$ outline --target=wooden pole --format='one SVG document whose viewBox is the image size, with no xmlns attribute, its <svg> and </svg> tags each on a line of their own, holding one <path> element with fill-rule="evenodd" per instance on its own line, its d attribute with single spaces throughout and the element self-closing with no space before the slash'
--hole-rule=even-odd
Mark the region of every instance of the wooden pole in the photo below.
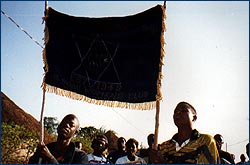
<svg viewBox="0 0 250 165">
<path fill-rule="evenodd" d="M 160 64 L 160 66 L 159 70 L 160 70 L 159 74 L 160 74 L 158 78 L 157 85 L 157 89 L 156 102 L 156 106 L 155 123 L 155 127 L 154 140 L 153 149 L 157 150 L 158 148 L 158 138 L 159 126 L 159 122 L 160 106 L 160 101 L 162 97 L 160 89 L 161 87 L 161 78 L 162 64 Z M 163 58 L 164 50 L 163 52 L 164 48 L 163 50 L 163 45 L 162 43 L 162 48 L 161 48 L 162 50 L 161 55 Z M 166 1 L 164 1 L 164 9 L 166 9 Z M 161 38 L 161 42 L 163 42 L 162 40 Z"/>
<path fill-rule="evenodd" d="M 48 6 L 48 1 L 45 1 L 45 15 L 46 17 L 46 13 Z"/>
<path fill-rule="evenodd" d="M 164 1 L 164 9 L 166 9 L 166 1 Z"/>
<path fill-rule="evenodd" d="M 43 116 L 44 111 L 45 99 L 45 89 L 43 89 L 43 94 L 42 105 L 40 119 L 40 142 L 41 144 L 44 140 L 44 131 Z"/>
<path fill-rule="evenodd" d="M 42 105 L 40 119 L 40 142 L 41 144 L 44 140 L 44 131 L 43 116 L 44 111 L 45 99 L 45 89 L 43 89 L 43 92 Z M 48 5 L 48 1 L 45 1 L 45 10 L 44 15 L 46 18 L 47 9 Z M 46 38 L 43 39 L 46 41 Z M 46 37 L 46 35 L 43 36 Z"/>
<path fill-rule="evenodd" d="M 156 151 L 158 147 L 158 134 L 159 130 L 158 132 L 159 128 L 159 120 L 160 106 L 160 101 L 158 100 L 156 100 L 156 108 L 155 123 L 155 128 L 154 139 L 154 143 L 153 147 Z"/>
<path fill-rule="evenodd" d="M 43 115 L 44 111 L 45 99 L 45 94 L 46 92 L 44 88 L 43 91 L 42 105 L 40 117 L 40 137 L 39 141 L 40 139 L 40 144 L 44 142 L 44 119 Z M 48 1 L 45 1 L 45 9 L 44 14 L 45 18 L 44 19 L 46 18 L 47 9 L 48 5 Z M 39 158 L 38 164 L 41 164 L 42 160 L 42 158 Z M 46 38 L 44 38 L 44 41 L 46 41 Z M 43 36 L 46 37 L 46 35 Z M 46 22 L 45 23 L 46 25 Z"/>
</svg>

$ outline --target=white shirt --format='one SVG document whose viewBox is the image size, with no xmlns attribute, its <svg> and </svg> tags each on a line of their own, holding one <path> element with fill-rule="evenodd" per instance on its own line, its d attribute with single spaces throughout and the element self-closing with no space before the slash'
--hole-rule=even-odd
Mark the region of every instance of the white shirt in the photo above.
<svg viewBox="0 0 250 165">
<path fill-rule="evenodd" d="M 187 143 L 191 140 L 190 139 L 186 139 L 188 140 L 184 141 L 180 146 L 178 142 L 174 140 L 176 144 L 176 151 L 178 151 L 182 148 L 187 144 L 189 144 Z"/>
<path fill-rule="evenodd" d="M 146 162 L 144 161 L 145 160 L 137 156 L 135 156 L 135 161 L 130 161 L 127 156 L 123 156 L 123 157 L 118 158 L 116 162 L 114 163 L 117 164 L 146 164 Z"/>
<path fill-rule="evenodd" d="M 103 157 L 105 156 L 98 157 L 100 156 L 93 155 L 92 153 L 87 155 L 89 165 L 90 164 L 107 164 L 107 158 Z"/>
</svg>

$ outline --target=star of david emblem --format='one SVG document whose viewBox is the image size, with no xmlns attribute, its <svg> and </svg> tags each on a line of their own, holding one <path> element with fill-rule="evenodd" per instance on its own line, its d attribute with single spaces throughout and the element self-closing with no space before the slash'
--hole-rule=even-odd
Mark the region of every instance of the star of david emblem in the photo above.
<svg viewBox="0 0 250 165">
<path fill-rule="evenodd" d="M 103 82 L 110 81 L 110 76 L 111 78 L 115 82 L 107 82 L 110 83 L 120 84 L 120 79 L 114 61 L 114 59 L 117 53 L 118 47 L 119 49 L 119 44 L 114 45 L 104 41 L 100 36 L 101 35 L 96 35 L 96 36 L 91 43 L 87 51 L 83 54 L 82 53 L 80 47 L 76 41 L 75 43 L 81 60 L 78 66 L 74 69 L 72 73 L 80 75 L 86 77 L 89 85 L 90 87 L 94 85 L 95 85 L 96 82 Z"/>
</svg>

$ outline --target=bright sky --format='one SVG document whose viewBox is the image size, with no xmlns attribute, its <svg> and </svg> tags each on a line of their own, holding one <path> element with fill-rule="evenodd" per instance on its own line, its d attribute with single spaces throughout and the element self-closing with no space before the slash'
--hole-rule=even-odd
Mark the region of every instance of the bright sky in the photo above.
<svg viewBox="0 0 250 165">
<path fill-rule="evenodd" d="M 165 36 L 166 42 L 162 86 L 163 99 L 160 109 L 159 143 L 171 138 L 177 130 L 172 118 L 174 109 L 178 102 L 187 101 L 197 109 L 198 117 L 194 127 L 202 133 L 214 135 L 218 133 L 223 134 L 225 143 L 223 148 L 235 154 L 237 163 L 241 153 L 245 153 L 245 146 L 249 140 L 249 1 L 198 2 L 168 1 L 166 11 L 167 17 L 166 21 L 167 29 Z M 41 87 L 43 75 L 42 49 L 14 24 L 1 13 L 1 90 L 19 106 L 40 121 L 42 101 L 42 91 Z M 67 113 L 75 113 L 81 121 L 81 127 L 90 126 L 114 130 L 118 136 L 123 136 L 127 139 L 132 137 L 138 140 L 143 146 L 147 146 L 146 139 L 148 134 L 154 133 L 155 125 L 155 110 L 145 111 L 121 109 L 94 105 L 52 94 L 46 93 L 45 109 L 44 116 L 58 117 L 59 122 Z M 112 16 L 123 16 L 135 14 L 150 8 L 158 4 L 163 4 L 163 1 L 115 1 L 85 1 L 72 2 L 66 1 L 53 1 L 48 4 L 58 11 L 75 16 L 97 17 Z M 44 1 L 1 1 L 1 10 L 5 12 L 11 17 L 40 43 L 43 44 L 44 26 L 42 19 L 44 12 Z"/>
</svg>

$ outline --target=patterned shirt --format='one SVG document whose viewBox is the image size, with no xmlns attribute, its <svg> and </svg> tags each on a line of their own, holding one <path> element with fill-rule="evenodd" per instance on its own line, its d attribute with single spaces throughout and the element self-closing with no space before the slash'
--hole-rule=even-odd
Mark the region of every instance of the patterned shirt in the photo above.
<svg viewBox="0 0 250 165">
<path fill-rule="evenodd" d="M 182 163 L 189 164 L 189 163 L 196 164 L 215 164 L 219 163 L 219 156 L 218 151 L 216 147 L 216 143 L 213 137 L 209 135 L 205 134 L 200 134 L 197 130 L 193 129 L 191 138 L 187 140 L 185 145 L 178 146 L 176 143 L 177 143 L 177 134 L 174 135 L 171 139 L 167 141 L 162 143 L 159 148 L 161 154 L 167 162 L 167 163 L 182 164 Z"/>
</svg>

